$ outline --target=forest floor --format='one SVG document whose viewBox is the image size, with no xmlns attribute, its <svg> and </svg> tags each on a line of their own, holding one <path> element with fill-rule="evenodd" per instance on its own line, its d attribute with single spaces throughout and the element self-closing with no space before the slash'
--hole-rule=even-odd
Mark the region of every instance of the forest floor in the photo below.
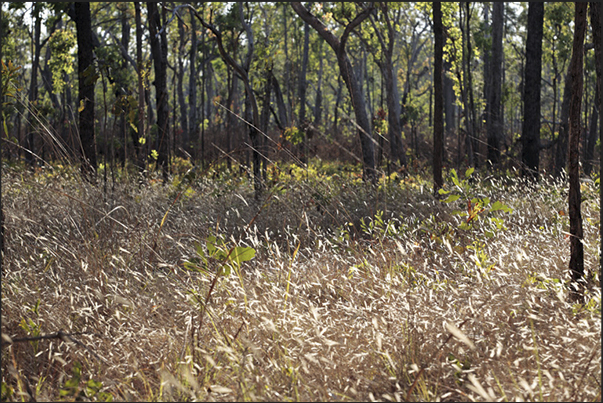
<svg viewBox="0 0 603 403">
<path fill-rule="evenodd" d="M 174 401 L 205 400 L 331 401 L 336 400 L 601 401 L 601 297 L 599 277 L 599 202 L 597 185 L 587 180 L 582 185 L 585 259 L 588 287 L 583 305 L 568 299 L 569 225 L 566 213 L 568 182 L 545 180 L 533 185 L 508 177 L 446 176 L 447 203 L 433 198 L 429 174 L 383 178 L 375 188 L 362 183 L 358 174 L 341 166 L 314 163 L 309 172 L 293 166 L 269 167 L 268 188 L 256 199 L 248 177 L 223 171 L 175 175 L 168 185 L 153 178 L 140 185 L 134 176 L 92 185 L 82 181 L 73 169 L 58 166 L 32 171 L 15 165 L 3 167 L 2 188 L 6 233 L 2 286 L 2 400 L 95 400 Z"/>
</svg>

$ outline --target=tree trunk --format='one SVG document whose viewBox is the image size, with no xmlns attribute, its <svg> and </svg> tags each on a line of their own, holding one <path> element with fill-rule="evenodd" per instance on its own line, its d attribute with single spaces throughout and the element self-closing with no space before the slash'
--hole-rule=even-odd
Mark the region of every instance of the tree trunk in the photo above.
<svg viewBox="0 0 603 403">
<path fill-rule="evenodd" d="M 319 65 L 318 78 L 317 82 L 315 103 L 314 114 L 314 126 L 318 128 L 321 123 L 322 119 L 322 92 L 323 70 L 323 41 L 319 41 Z"/>
<path fill-rule="evenodd" d="M 279 84 L 277 79 L 272 70 L 271 72 L 272 87 L 274 91 L 275 98 L 277 106 L 277 112 L 278 119 L 276 119 L 280 130 L 283 131 L 288 127 L 289 127 L 287 111 L 286 105 L 285 105 L 282 92 Z"/>
<path fill-rule="evenodd" d="M 540 146 L 541 108 L 541 74 L 544 3 L 537 3 L 533 2 L 529 3 L 528 14 L 526 53 L 526 58 L 523 101 L 524 105 L 523 122 L 521 138 L 522 144 L 522 176 L 534 179 L 538 179 Z"/>
<path fill-rule="evenodd" d="M 503 33 L 504 3 L 500 2 L 493 2 L 492 45 L 492 53 L 491 68 L 489 78 L 490 83 L 489 90 L 489 95 L 486 114 L 487 122 L 488 155 L 487 157 L 493 166 L 497 166 L 500 158 L 500 147 L 502 136 L 501 105 L 502 81 L 503 43 Z"/>
<path fill-rule="evenodd" d="M 37 79 L 40 56 L 41 44 L 40 46 L 41 26 L 41 19 L 39 5 L 34 4 L 33 9 L 34 26 L 33 41 L 33 48 L 34 56 L 31 71 L 30 87 L 28 97 L 29 105 L 27 122 L 30 122 L 27 126 L 28 132 L 26 144 L 26 148 L 30 151 L 26 153 L 26 159 L 27 163 L 33 166 L 34 162 L 35 145 L 34 138 L 35 127 L 34 122 L 35 122 L 34 113 L 35 115 L 38 108 L 34 106 L 38 97 L 38 86 Z M 79 53 L 79 40 L 78 42 L 78 55 Z"/>
<path fill-rule="evenodd" d="M 75 10 L 78 50 L 78 65 L 79 89 L 78 98 L 79 122 L 79 128 L 82 151 L 82 169 L 84 174 L 88 178 L 95 175 L 97 163 L 94 125 L 95 113 L 94 87 L 98 76 L 94 63 L 93 44 L 90 8 L 90 4 L 75 2 Z"/>
<path fill-rule="evenodd" d="M 567 158 L 569 129 L 569 117 L 572 82 L 572 77 L 568 70 L 565 79 L 564 90 L 559 121 L 559 132 L 555 157 L 555 163 L 553 175 L 555 177 L 559 177 L 562 171 L 567 168 Z"/>
<path fill-rule="evenodd" d="M 292 2 L 291 5 L 294 10 L 302 19 L 313 27 L 324 40 L 329 44 L 336 54 L 338 63 L 342 77 L 347 86 L 351 99 L 356 119 L 363 157 L 363 180 L 373 183 L 376 181 L 374 147 L 373 142 L 371 125 L 366 110 L 366 104 L 359 80 L 356 76 L 346 51 L 345 46 L 348 38 L 353 29 L 359 25 L 371 14 L 373 5 L 363 11 L 351 22 L 346 26 L 341 38 L 336 37 L 317 17 L 312 14 L 299 2 Z"/>
<path fill-rule="evenodd" d="M 306 78 L 309 55 L 309 39 L 310 27 L 308 23 L 304 21 L 304 33 L 303 52 L 302 63 L 299 82 L 299 108 L 300 106 L 298 122 L 300 130 L 303 130 L 304 132 L 300 146 L 301 156 L 300 154 L 300 159 L 303 164 L 307 164 L 308 160 L 307 151 L 307 135 L 304 131 L 307 126 L 306 117 L 306 94 L 307 82 Z"/>
<path fill-rule="evenodd" d="M 187 106 L 185 99 L 183 87 L 184 85 L 184 59 L 183 61 L 185 46 L 185 34 L 183 21 L 179 18 L 179 28 L 180 40 L 178 58 L 177 85 L 178 102 L 180 107 L 180 126 L 182 134 L 182 149 L 189 150 L 190 146 L 190 131 L 189 131 Z M 186 158 L 186 155 L 182 156 Z"/>
<path fill-rule="evenodd" d="M 442 80 L 443 76 L 443 52 L 444 42 L 442 18 L 441 2 L 433 2 L 434 50 L 434 101 L 434 145 L 433 164 L 434 186 L 433 190 L 436 197 L 438 197 L 438 191 L 443 187 L 442 168 L 443 140 L 443 130 L 444 126 L 443 115 L 443 84 Z"/>
<path fill-rule="evenodd" d="M 145 92 L 143 82 L 142 39 L 142 32 L 141 11 L 139 2 L 134 2 L 135 10 L 136 38 L 137 75 L 138 81 L 138 105 L 137 138 L 134 139 L 134 146 L 137 151 L 137 163 L 140 171 L 143 171 L 146 165 L 146 149 L 145 145 L 146 140 L 145 133 L 145 121 L 144 117 L 145 101 Z"/>
<path fill-rule="evenodd" d="M 570 223 L 570 243 L 571 251 L 569 268 L 571 275 L 571 293 L 574 300 L 583 300 L 581 283 L 584 282 L 584 268 L 583 233 L 581 211 L 581 202 L 579 170 L 579 146 L 581 130 L 580 124 L 581 102 L 583 90 L 583 64 L 584 42 L 586 22 L 587 3 L 581 2 L 575 2 L 575 24 L 572 54 L 570 65 L 570 72 L 572 79 L 570 110 L 569 165 L 569 188 L 568 207 Z"/>
<path fill-rule="evenodd" d="M 196 21 L 194 17 L 194 11 L 190 9 L 191 19 L 191 42 L 189 68 L 189 88 L 188 92 L 189 98 L 189 147 L 187 150 L 195 161 L 198 157 L 197 149 L 198 147 L 198 130 L 199 124 L 197 114 L 197 88 L 196 84 L 197 76 L 197 64 L 196 66 L 198 48 L 197 35 L 197 30 Z M 201 79 L 205 80 L 205 75 L 203 74 Z M 203 86 L 201 91 L 204 91 Z"/>
<path fill-rule="evenodd" d="M 599 114 L 598 111 L 600 107 L 600 90 L 598 85 L 595 85 L 595 97 L 592 108 L 592 112 L 590 117 L 590 121 L 588 135 L 585 150 L 585 154 L 583 166 L 584 172 L 586 175 L 590 175 L 592 170 L 592 166 L 594 159 L 594 154 L 595 144 L 597 139 L 598 121 Z"/>
<path fill-rule="evenodd" d="M 147 2 L 149 30 L 152 55 L 155 75 L 154 82 L 156 90 L 157 128 L 156 150 L 158 155 L 157 162 L 157 166 L 161 168 L 163 176 L 164 182 L 167 182 L 168 168 L 168 144 L 169 140 L 168 129 L 168 117 L 169 119 L 167 84 L 167 42 L 165 29 L 158 37 L 158 33 L 161 28 L 161 17 L 156 3 L 151 2 Z"/>
</svg>

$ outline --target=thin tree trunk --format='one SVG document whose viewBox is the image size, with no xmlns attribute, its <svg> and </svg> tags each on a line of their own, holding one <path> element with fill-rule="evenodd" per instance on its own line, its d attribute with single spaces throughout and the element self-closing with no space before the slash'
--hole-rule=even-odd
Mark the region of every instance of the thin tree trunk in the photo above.
<svg viewBox="0 0 603 403">
<path fill-rule="evenodd" d="M 34 126 L 36 110 L 35 104 L 38 97 L 38 85 L 37 80 L 41 46 L 40 47 L 41 25 L 41 20 L 39 6 L 40 5 L 34 4 L 33 8 L 34 28 L 32 48 L 34 55 L 31 72 L 30 86 L 28 100 L 28 109 L 27 128 L 28 132 L 26 146 L 29 151 L 26 154 L 26 159 L 27 163 L 33 166 L 35 160 L 33 155 L 36 151 L 34 138 L 35 126 Z M 78 50 L 79 48 L 79 41 L 78 43 Z"/>
<path fill-rule="evenodd" d="M 526 49 L 526 59 L 524 85 L 524 94 L 523 98 L 524 104 L 522 133 L 521 137 L 522 145 L 522 176 L 537 179 L 539 168 L 541 113 L 541 76 L 542 54 L 542 44 L 544 9 L 544 3 L 535 3 L 529 3 L 528 14 L 528 27 Z"/>
<path fill-rule="evenodd" d="M 554 171 L 553 173 L 554 177 L 559 177 L 562 171 L 567 168 L 567 156 L 569 132 L 569 120 L 570 106 L 572 82 L 572 77 L 568 70 L 565 79 L 563 99 L 562 101 L 559 126 L 559 132 L 556 151 Z"/>
<path fill-rule="evenodd" d="M 198 130 L 199 124 L 197 116 L 197 88 L 196 84 L 197 76 L 197 66 L 196 64 L 198 47 L 197 36 L 197 28 L 193 10 L 190 10 L 191 18 L 191 42 L 189 68 L 189 88 L 188 92 L 189 96 L 189 147 L 187 150 L 192 156 L 195 161 L 198 157 L 197 149 L 198 147 Z M 205 75 L 203 71 L 202 76 L 202 80 L 205 81 Z M 203 85 L 201 90 L 204 91 Z"/>
<path fill-rule="evenodd" d="M 571 251 L 569 268 L 571 275 L 571 293 L 574 300 L 584 300 L 582 283 L 584 279 L 584 266 L 583 233 L 581 211 L 581 202 L 579 170 L 579 144 L 581 131 L 580 124 L 581 105 L 583 89 L 583 55 L 587 7 L 588 3 L 575 2 L 575 24 L 572 57 L 570 63 L 570 73 L 572 77 L 572 98 L 570 104 L 570 128 L 569 151 L 569 188 L 568 207 L 570 223 L 570 243 Z"/>
<path fill-rule="evenodd" d="M 595 85 L 595 97 L 592 108 L 592 112 L 590 117 L 590 121 L 588 135 L 585 150 L 585 155 L 583 167 L 585 175 L 590 175 L 592 170 L 592 165 L 594 161 L 594 154 L 595 144 L 597 139 L 598 121 L 599 114 L 598 111 L 600 107 L 600 90 L 598 85 Z"/>
<path fill-rule="evenodd" d="M 324 41 L 319 41 L 319 66 L 317 85 L 316 90 L 316 95 L 314 113 L 314 126 L 318 128 L 321 123 L 322 119 L 322 108 L 323 110 L 322 101 L 322 92 L 323 70 L 323 59 L 324 61 L 323 52 L 323 45 Z"/>
<path fill-rule="evenodd" d="M 299 82 L 299 106 L 300 108 L 298 122 L 300 129 L 304 131 L 300 147 L 301 154 L 300 159 L 303 164 L 307 164 L 308 160 L 307 151 L 307 136 L 306 129 L 307 125 L 306 118 L 306 97 L 307 79 L 306 79 L 309 54 L 309 39 L 310 27 L 308 23 L 304 21 L 304 32 L 303 53 L 301 70 Z"/>
<path fill-rule="evenodd" d="M 161 168 L 163 176 L 164 182 L 167 182 L 168 168 L 168 145 L 169 139 L 168 128 L 169 119 L 167 84 L 167 48 L 166 33 L 164 29 L 159 36 L 157 35 L 161 27 L 161 17 L 156 3 L 151 2 L 147 2 L 149 21 L 149 30 L 151 46 L 151 51 L 153 60 L 155 75 L 154 81 L 156 89 L 157 129 L 156 150 L 158 155 L 157 162 L 157 166 Z"/>
<path fill-rule="evenodd" d="M 180 126 L 182 134 L 182 149 L 187 150 L 190 148 L 190 130 L 189 132 L 187 105 L 185 99 L 183 87 L 184 85 L 184 60 L 183 60 L 186 41 L 184 27 L 184 23 L 179 18 L 180 47 L 179 45 L 178 59 L 177 88 L 178 101 L 180 108 Z"/>
<path fill-rule="evenodd" d="M 441 2 L 433 2 L 434 46 L 434 97 L 434 146 L 433 163 L 434 185 L 433 191 L 435 196 L 438 197 L 438 191 L 443 187 L 442 168 L 443 140 L 443 131 L 444 127 L 443 114 L 443 63 L 443 52 L 444 42 L 442 18 Z"/>
<path fill-rule="evenodd" d="M 500 148 L 502 137 L 501 104 L 502 82 L 503 46 L 503 31 L 504 3 L 500 2 L 493 2 L 492 43 L 492 58 L 491 62 L 489 94 L 486 116 L 487 120 L 488 155 L 488 159 L 494 167 L 498 165 L 500 158 Z"/>
<path fill-rule="evenodd" d="M 95 111 L 94 88 L 98 76 L 94 64 L 93 44 L 90 9 L 90 4 L 75 2 L 75 10 L 78 50 L 78 65 L 79 87 L 78 101 L 79 119 L 79 128 L 82 151 L 82 169 L 85 175 L 89 179 L 95 175 L 97 164 L 94 124 L 95 116 Z"/>
<path fill-rule="evenodd" d="M 134 140 L 134 146 L 138 154 L 137 163 L 140 171 L 143 171 L 146 164 L 146 149 L 145 145 L 146 140 L 145 133 L 145 121 L 144 117 L 145 103 L 145 92 L 143 82 L 143 74 L 142 67 L 143 63 L 142 58 L 142 32 L 141 11 L 139 2 L 134 2 L 135 10 L 136 38 L 137 75 L 138 81 L 138 116 L 137 127 L 138 131 L 137 136 Z"/>
</svg>

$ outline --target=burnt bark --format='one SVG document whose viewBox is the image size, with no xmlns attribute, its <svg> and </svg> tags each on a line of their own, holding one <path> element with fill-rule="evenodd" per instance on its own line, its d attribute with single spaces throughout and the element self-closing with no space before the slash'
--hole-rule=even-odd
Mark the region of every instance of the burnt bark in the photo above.
<svg viewBox="0 0 603 403">
<path fill-rule="evenodd" d="M 86 177 L 90 178 L 90 175 L 95 175 L 97 163 L 94 122 L 95 116 L 95 110 L 94 89 L 98 76 L 94 63 L 93 42 L 93 37 L 91 24 L 90 3 L 85 3 L 75 2 L 75 18 L 77 34 L 78 54 L 78 77 L 79 89 L 78 96 L 79 122 L 79 129 L 81 145 L 81 155 L 82 169 Z"/>
<path fill-rule="evenodd" d="M 157 153 L 157 165 L 162 171 L 164 182 L 167 182 L 168 168 L 168 144 L 169 140 L 168 135 L 168 113 L 167 72 L 167 41 L 165 28 L 162 30 L 161 16 L 158 8 L 157 3 L 147 2 L 149 30 L 152 56 L 155 74 L 154 83 L 156 90 L 157 132 L 157 136 L 155 144 Z"/>
<path fill-rule="evenodd" d="M 503 42 L 504 2 L 493 2 L 492 30 L 492 54 L 489 79 L 490 83 L 486 117 L 487 121 L 488 159 L 494 167 L 499 163 L 500 157 L 500 146 L 502 138 L 502 128 L 501 105 L 502 83 Z"/>
<path fill-rule="evenodd" d="M 582 292 L 584 277 L 584 266 L 583 233 L 581 210 L 581 199 L 579 171 L 579 147 L 581 131 L 580 118 L 583 89 L 583 64 L 584 42 L 586 22 L 587 3 L 581 2 L 575 2 L 575 24 L 572 54 L 570 65 L 570 73 L 572 80 L 569 122 L 570 122 L 569 151 L 569 185 L 568 208 L 570 223 L 570 261 L 569 266 L 571 277 L 571 294 L 574 300 L 584 299 Z"/>
<path fill-rule="evenodd" d="M 541 118 L 541 76 L 544 3 L 534 3 L 529 3 L 528 14 L 528 25 L 526 49 L 526 57 L 523 100 L 524 106 L 521 140 L 522 144 L 522 176 L 537 179 L 539 171 L 540 138 Z"/>
</svg>

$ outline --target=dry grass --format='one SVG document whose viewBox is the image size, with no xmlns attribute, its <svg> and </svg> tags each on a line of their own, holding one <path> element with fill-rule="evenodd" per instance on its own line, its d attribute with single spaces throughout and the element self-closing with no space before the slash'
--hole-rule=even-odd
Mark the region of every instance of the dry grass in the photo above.
<svg viewBox="0 0 603 403">
<path fill-rule="evenodd" d="M 479 182 L 472 189 L 514 209 L 511 214 L 491 213 L 507 226 L 488 239 L 485 232 L 492 229 L 485 216 L 471 231 L 458 229 L 461 218 L 452 214 L 453 206 L 436 201 L 430 194 L 431 183 L 417 175 L 374 191 L 342 174 L 296 181 L 285 175 L 257 201 L 247 180 L 227 175 L 199 179 L 173 204 L 180 189 L 175 185 L 118 183 L 108 193 L 75 179 L 67 169 L 35 174 L 7 167 L 2 178 L 6 228 L 6 246 L 2 283 L 2 334 L 15 339 L 64 331 L 80 344 L 58 338 L 2 345 L 3 400 L 29 400 L 28 393 L 38 400 L 73 400 L 89 379 L 103 383 L 99 394 L 90 389 L 84 399 L 97 400 L 322 400 L 492 400 L 601 401 L 601 299 L 598 266 L 599 203 L 592 185 L 584 184 L 585 265 L 591 286 L 584 306 L 567 301 L 568 218 L 560 213 L 566 206 L 566 183 L 543 182 L 534 188 L 515 180 Z M 195 245 L 218 233 L 231 243 L 256 249 L 255 258 L 213 284 L 218 265 L 215 261 L 208 274 L 185 270 L 183 263 L 196 255 Z M 81 364 L 81 382 L 70 382 L 76 362 Z"/>
</svg>

